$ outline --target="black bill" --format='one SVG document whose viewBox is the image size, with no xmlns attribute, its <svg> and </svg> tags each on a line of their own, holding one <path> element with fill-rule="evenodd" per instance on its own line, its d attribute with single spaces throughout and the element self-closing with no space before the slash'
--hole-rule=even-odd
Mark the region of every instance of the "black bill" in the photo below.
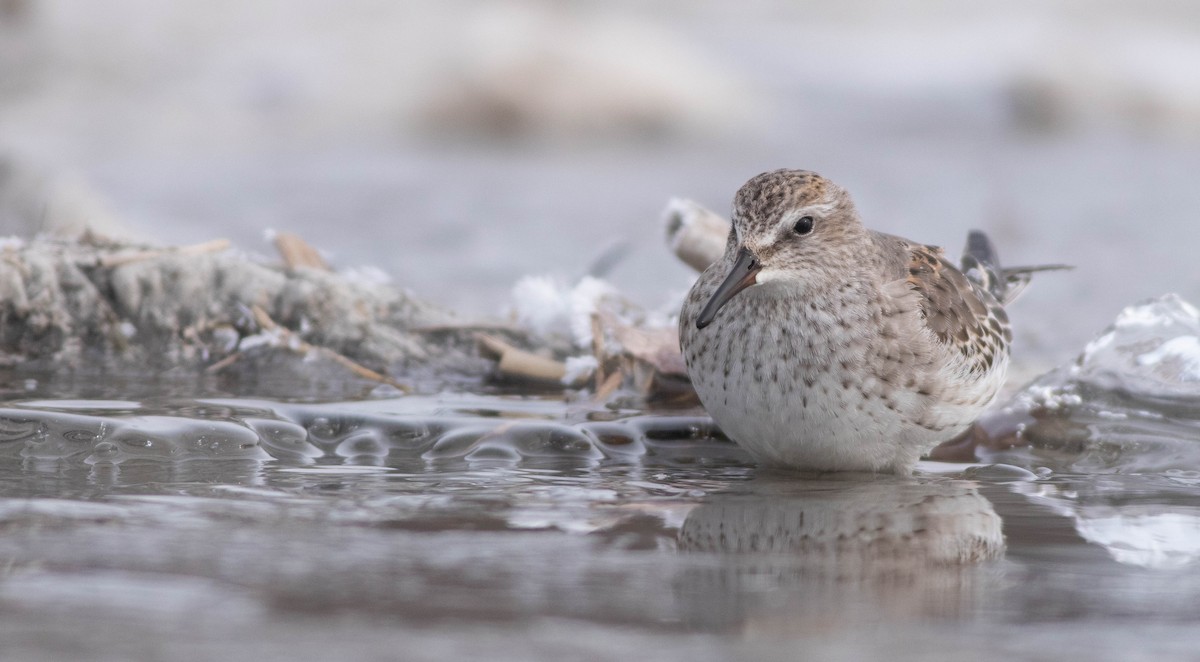
<svg viewBox="0 0 1200 662">
<path fill-rule="evenodd" d="M 756 283 L 756 275 L 761 270 L 761 266 L 753 255 L 747 249 L 741 248 L 738 253 L 736 262 L 729 274 L 715 291 L 701 312 L 696 321 L 697 329 L 703 329 L 711 323 L 722 306 L 742 290 Z"/>
</svg>

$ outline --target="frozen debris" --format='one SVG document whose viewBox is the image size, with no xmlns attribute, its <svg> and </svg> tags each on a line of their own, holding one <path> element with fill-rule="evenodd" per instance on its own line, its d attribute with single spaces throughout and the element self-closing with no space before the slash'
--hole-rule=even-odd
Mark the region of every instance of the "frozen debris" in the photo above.
<svg viewBox="0 0 1200 662">
<path fill-rule="evenodd" d="M 590 386 L 592 400 L 604 402 L 623 388 L 647 402 L 695 403 L 695 395 L 686 374 L 674 319 L 645 311 L 625 299 L 607 282 L 588 276 L 571 286 L 548 276 L 530 276 L 520 280 L 514 288 L 512 317 L 518 328 L 526 328 L 533 332 L 533 345 L 539 348 L 539 354 L 501 343 L 485 334 L 479 338 L 483 353 L 497 362 L 497 372 L 502 379 L 550 384 L 556 382 L 575 387 Z M 591 353 L 581 356 L 576 352 L 581 349 Z"/>
<path fill-rule="evenodd" d="M 418 300 L 396 288 L 313 268 L 289 270 L 248 259 L 222 240 L 182 248 L 161 248 L 93 238 L 59 240 L 41 237 L 16 246 L 0 258 L 0 362 L 13 369 L 66 371 L 98 368 L 161 373 L 172 368 L 207 368 L 225 379 L 260 378 L 283 369 L 318 380 L 325 369 L 401 388 L 387 374 L 482 375 L 486 366 L 475 354 L 473 336 L 452 314 Z M 301 366 L 315 359 L 325 367 Z M 521 335 L 512 329 L 504 331 L 511 337 Z"/>
<path fill-rule="evenodd" d="M 595 401 L 605 402 L 622 388 L 643 401 L 678 404 L 696 404 L 697 398 L 689 380 L 679 344 L 676 316 L 678 305 L 672 305 L 672 315 L 651 313 L 632 304 L 607 282 L 588 275 L 571 286 L 550 276 L 527 276 L 514 285 L 511 317 L 518 328 L 527 328 L 535 334 L 535 344 L 559 358 L 553 370 L 540 362 L 551 360 L 534 354 L 520 361 L 510 358 L 523 356 L 517 348 L 502 348 L 491 342 L 481 340 L 485 353 L 499 362 L 498 371 L 503 378 L 547 382 L 553 378 L 577 386 L 587 381 Z M 723 254 L 730 226 L 727 220 L 691 200 L 671 199 L 664 214 L 668 244 L 681 260 L 700 272 Z M 573 352 L 580 349 L 591 351 L 591 356 L 580 357 Z"/>
<path fill-rule="evenodd" d="M 666 227 L 667 239 L 670 248 L 681 261 L 699 272 L 703 271 L 711 264 L 720 258 L 724 252 L 730 230 L 730 221 L 691 200 L 672 197 L 663 213 L 663 220 Z"/>
</svg>

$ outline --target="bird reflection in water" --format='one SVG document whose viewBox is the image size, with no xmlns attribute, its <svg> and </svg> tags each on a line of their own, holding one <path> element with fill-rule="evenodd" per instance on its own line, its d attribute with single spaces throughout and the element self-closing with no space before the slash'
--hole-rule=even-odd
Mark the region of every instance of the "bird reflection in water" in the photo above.
<svg viewBox="0 0 1200 662">
<path fill-rule="evenodd" d="M 1005 547 L 1000 517 L 971 481 L 936 478 L 902 479 L 846 475 L 833 478 L 797 480 L 793 477 L 762 477 L 729 492 L 713 495 L 688 514 L 677 535 L 678 549 L 685 553 L 710 555 L 711 564 L 690 567 L 676 587 L 682 610 L 692 626 L 768 633 L 839 629 L 868 622 L 954 618 L 958 614 L 978 613 L 983 589 L 1001 580 L 995 561 L 1003 558 Z"/>
</svg>

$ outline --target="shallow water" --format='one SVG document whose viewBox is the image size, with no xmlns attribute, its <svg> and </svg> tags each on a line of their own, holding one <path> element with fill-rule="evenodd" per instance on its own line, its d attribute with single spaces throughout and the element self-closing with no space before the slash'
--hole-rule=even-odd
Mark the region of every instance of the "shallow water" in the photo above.
<svg viewBox="0 0 1200 662">
<path fill-rule="evenodd" d="M 847 660 L 863 655 L 995 658 L 1067 649 L 1099 660 L 1191 652 L 1200 623 L 1193 606 L 1200 600 L 1200 475 L 1186 472 L 1098 476 L 1058 472 L 1039 466 L 1037 454 L 1010 454 L 1025 467 L 923 464 L 915 478 L 844 476 L 835 479 L 760 471 L 698 413 L 620 411 L 542 398 L 445 394 L 349 402 L 295 403 L 248 399 L 10 400 L 0 410 L 0 630 L 5 659 L 201 659 L 256 656 L 262 659 L 329 659 L 353 654 L 422 659 L 481 656 L 491 659 L 623 659 L 652 652 L 655 659 L 793 658 L 798 651 Z"/>
</svg>

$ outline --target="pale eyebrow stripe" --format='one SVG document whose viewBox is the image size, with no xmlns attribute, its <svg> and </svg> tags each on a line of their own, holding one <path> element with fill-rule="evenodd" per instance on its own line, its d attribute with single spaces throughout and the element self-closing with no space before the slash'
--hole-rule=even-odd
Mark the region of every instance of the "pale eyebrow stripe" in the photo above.
<svg viewBox="0 0 1200 662">
<path fill-rule="evenodd" d="M 801 215 L 808 212 L 820 214 L 828 214 L 834 210 L 835 206 L 833 202 L 821 202 L 823 203 L 812 204 L 800 209 Z"/>
<path fill-rule="evenodd" d="M 781 220 L 781 225 L 790 225 L 799 219 L 806 215 L 817 215 L 822 216 L 827 215 L 833 211 L 835 207 L 834 203 L 830 202 L 826 202 L 808 205 L 783 216 Z"/>
</svg>

